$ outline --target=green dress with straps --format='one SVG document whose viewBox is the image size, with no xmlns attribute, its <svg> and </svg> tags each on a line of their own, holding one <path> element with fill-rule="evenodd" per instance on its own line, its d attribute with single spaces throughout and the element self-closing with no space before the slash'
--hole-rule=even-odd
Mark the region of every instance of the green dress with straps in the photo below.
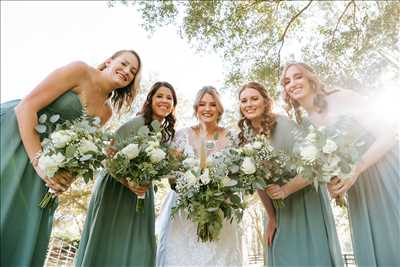
<svg viewBox="0 0 400 267">
<path fill-rule="evenodd" d="M 276 210 L 277 228 L 272 245 L 268 249 L 267 254 L 268 266 L 344 266 L 333 215 L 330 205 L 327 193 L 326 188 L 321 186 L 317 192 L 312 186 L 308 186 L 288 196 L 284 201 L 285 207 Z M 294 141 L 291 131 L 297 126 L 285 116 L 278 116 L 277 125 L 272 134 L 272 144 L 274 148 L 283 150 L 291 153 L 292 146 Z"/>
<path fill-rule="evenodd" d="M 144 209 L 143 213 L 137 213 L 135 209 L 137 199 L 136 195 L 123 185 L 103 171 L 97 179 L 94 191 L 91 199 L 88 213 L 75 262 L 76 266 L 154 266 L 156 251 L 155 229 L 154 194 L 152 188 L 147 192 L 144 204 Z M 123 125 L 117 132 L 121 138 L 127 137 L 130 133 L 135 133 L 140 127 L 144 125 L 144 119 L 141 117 L 136 117 Z"/>
<path fill-rule="evenodd" d="M 1 104 L 1 162 L 0 166 L 1 174 L 1 252 L 1 266 L 43 266 L 46 254 L 53 221 L 53 215 L 58 203 L 45 209 L 41 209 L 38 205 L 41 199 L 48 189 L 43 181 L 36 173 L 30 162 L 22 142 L 19 131 L 16 115 L 14 109 L 21 100 L 15 100 Z M 78 96 L 71 91 L 67 91 L 66 93 L 59 97 L 52 103 L 40 111 L 38 115 L 45 113 L 49 115 L 54 114 L 59 114 L 62 120 L 71 120 L 81 116 L 83 109 Z"/>
</svg>

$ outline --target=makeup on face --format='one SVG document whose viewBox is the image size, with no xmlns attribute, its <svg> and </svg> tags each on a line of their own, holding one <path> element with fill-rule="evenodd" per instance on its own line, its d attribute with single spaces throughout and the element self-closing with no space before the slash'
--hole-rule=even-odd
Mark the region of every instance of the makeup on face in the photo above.
<svg viewBox="0 0 400 267">
<path fill-rule="evenodd" d="M 162 86 L 161 86 L 152 97 L 152 104 L 153 116 L 158 119 L 163 119 L 171 113 L 173 109 L 174 103 L 173 95 L 170 89 L 166 87 Z"/>
<path fill-rule="evenodd" d="M 265 111 L 265 101 L 263 97 L 260 93 L 260 92 L 253 88 L 246 88 L 241 92 L 240 97 L 240 109 L 243 114 L 247 119 L 252 120 L 259 118 L 260 118 Z"/>
<path fill-rule="evenodd" d="M 216 101 L 212 95 L 207 93 L 206 93 L 201 98 L 197 107 L 196 115 L 199 120 L 206 123 L 214 122 L 217 123 L 218 121 L 219 116 L 218 105 Z"/>
<path fill-rule="evenodd" d="M 287 70 L 283 80 L 283 84 L 284 88 L 289 95 L 291 97 L 295 100 L 298 100 L 308 96 L 313 93 L 311 87 L 310 81 L 309 80 L 304 74 L 304 73 L 301 68 L 295 65 L 291 65 Z"/>
</svg>

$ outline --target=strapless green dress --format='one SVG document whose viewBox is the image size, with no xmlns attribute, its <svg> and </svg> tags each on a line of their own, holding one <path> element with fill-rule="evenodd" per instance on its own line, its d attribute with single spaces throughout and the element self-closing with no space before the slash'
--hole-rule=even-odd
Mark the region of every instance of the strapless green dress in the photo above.
<svg viewBox="0 0 400 267">
<path fill-rule="evenodd" d="M 1 104 L 1 119 L 0 123 L 1 131 L 1 158 L 0 162 L 1 179 L 1 212 L 1 266 L 43 266 L 46 254 L 53 221 L 53 215 L 57 205 L 54 205 L 50 208 L 42 209 L 37 205 L 48 189 L 42 179 L 37 175 L 30 162 L 20 137 L 18 125 L 14 108 L 21 100 L 15 100 Z M 38 115 L 45 113 L 49 115 L 54 114 L 59 114 L 63 120 L 71 120 L 81 116 L 83 109 L 78 96 L 71 91 L 68 91 L 58 98 L 52 103 L 40 111 Z"/>
</svg>

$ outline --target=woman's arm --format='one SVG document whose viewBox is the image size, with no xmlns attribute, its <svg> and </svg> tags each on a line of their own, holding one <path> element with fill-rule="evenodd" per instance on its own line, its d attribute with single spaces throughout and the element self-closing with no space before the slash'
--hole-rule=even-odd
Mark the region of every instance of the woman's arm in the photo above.
<svg viewBox="0 0 400 267">
<path fill-rule="evenodd" d="M 289 182 L 282 186 L 275 184 L 271 185 L 267 187 L 267 191 L 271 199 L 284 199 L 288 197 L 289 195 L 294 193 L 302 189 L 311 184 L 311 182 L 305 179 L 300 176 L 296 176 L 289 181 Z"/>
<path fill-rule="evenodd" d="M 78 86 L 85 75 L 87 67 L 86 64 L 79 62 L 75 62 L 56 70 L 50 74 L 35 88 L 16 106 L 15 111 L 19 128 L 20 136 L 27 154 L 34 166 L 36 171 L 38 171 L 37 164 L 37 159 L 36 155 L 41 152 L 42 148 L 40 143 L 40 139 L 34 128 L 38 123 L 37 112 L 51 103 L 65 92 Z M 38 173 L 46 182 L 51 182 L 42 173 Z M 60 190 L 60 188 L 56 186 L 55 190 Z"/>
</svg>

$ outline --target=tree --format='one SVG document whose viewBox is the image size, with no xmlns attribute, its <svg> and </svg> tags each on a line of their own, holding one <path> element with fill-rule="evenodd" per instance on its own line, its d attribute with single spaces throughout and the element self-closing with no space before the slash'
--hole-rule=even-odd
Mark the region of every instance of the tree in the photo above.
<svg viewBox="0 0 400 267">
<path fill-rule="evenodd" d="M 223 56 L 227 69 L 226 84 L 236 86 L 248 80 L 256 80 L 265 84 L 276 97 L 277 87 L 282 63 L 292 60 L 304 61 L 313 65 L 326 81 L 339 86 L 360 89 L 365 87 L 374 88 L 380 86 L 376 81 L 380 73 L 388 70 L 398 74 L 399 70 L 398 60 L 399 56 L 398 45 L 400 3 L 396 1 L 285 1 L 275 0 L 271 1 L 259 0 L 237 1 L 209 0 L 177 1 L 166 0 L 160 1 L 131 1 L 110 0 L 110 6 L 119 3 L 133 6 L 143 19 L 142 26 L 151 33 L 165 25 L 175 24 L 180 34 L 200 51 L 215 50 Z"/>
</svg>

